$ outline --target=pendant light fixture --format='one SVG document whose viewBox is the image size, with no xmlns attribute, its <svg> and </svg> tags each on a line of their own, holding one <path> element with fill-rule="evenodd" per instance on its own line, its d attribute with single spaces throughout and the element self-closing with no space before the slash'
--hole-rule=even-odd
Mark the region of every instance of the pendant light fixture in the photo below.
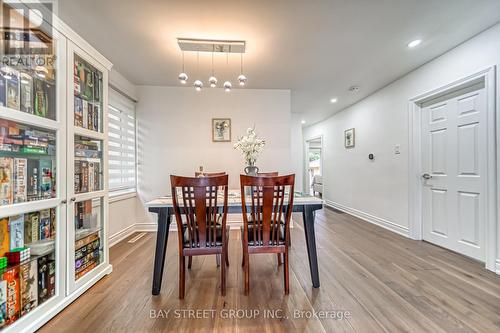
<svg viewBox="0 0 500 333">
<path fill-rule="evenodd" d="M 241 53 L 240 56 L 241 56 L 240 61 L 240 74 L 237 78 L 240 86 L 245 86 L 247 79 L 245 75 L 243 73 L 243 53 Z"/>
<path fill-rule="evenodd" d="M 182 70 L 178 77 L 180 83 L 184 85 L 188 82 L 188 76 L 185 71 L 185 57 L 184 52 L 197 52 L 197 65 L 196 72 L 192 78 L 194 87 L 196 91 L 201 91 L 204 87 L 204 83 L 200 78 L 200 74 L 199 70 L 200 62 L 199 53 L 202 52 L 206 53 L 211 51 L 211 74 L 208 79 L 207 84 L 210 88 L 220 87 L 219 81 L 215 74 L 215 58 L 219 53 L 221 57 L 226 52 L 226 72 L 230 72 L 229 61 L 229 53 L 233 53 L 240 54 L 240 72 L 237 80 L 239 87 L 243 87 L 247 84 L 247 79 L 243 69 L 243 54 L 246 50 L 246 42 L 241 40 L 216 40 L 200 39 L 178 38 L 177 42 L 182 53 Z M 230 92 L 233 87 L 231 80 L 223 80 L 222 86 L 226 92 Z M 232 77 L 233 74 L 229 74 L 228 77 Z"/>
<path fill-rule="evenodd" d="M 232 85 L 230 81 L 227 80 L 225 81 L 223 87 L 224 85 L 225 92 L 230 92 L 232 88 Z M 226 56 L 226 64 L 228 67 L 228 58 L 229 54 L 227 51 Z"/>
<path fill-rule="evenodd" d="M 214 53 L 212 50 L 212 59 L 211 57 L 212 65 L 212 74 L 208 81 L 209 81 L 210 87 L 215 88 L 217 84 L 218 81 L 214 74 Z"/>
<path fill-rule="evenodd" d="M 203 87 L 203 83 L 202 81 L 197 79 L 196 81 L 195 79 L 194 86 L 196 91 L 201 91 Z M 197 52 L 197 76 L 199 72 L 199 52 Z"/>
<path fill-rule="evenodd" d="M 188 75 L 185 73 L 184 64 L 185 64 L 184 57 L 184 51 L 182 51 L 182 71 L 179 75 L 178 78 L 181 84 L 186 84 L 188 79 Z"/>
</svg>

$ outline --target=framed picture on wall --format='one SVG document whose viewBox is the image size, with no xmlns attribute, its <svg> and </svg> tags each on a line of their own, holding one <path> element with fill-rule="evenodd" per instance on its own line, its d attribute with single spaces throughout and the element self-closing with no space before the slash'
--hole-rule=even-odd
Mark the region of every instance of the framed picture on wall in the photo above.
<svg viewBox="0 0 500 333">
<path fill-rule="evenodd" d="M 353 128 L 345 130 L 344 135 L 345 148 L 351 148 L 355 147 L 355 130 L 356 129 Z"/>
<path fill-rule="evenodd" d="M 212 141 L 215 142 L 230 142 L 231 140 L 231 119 L 229 118 L 213 118 L 212 121 Z"/>
</svg>

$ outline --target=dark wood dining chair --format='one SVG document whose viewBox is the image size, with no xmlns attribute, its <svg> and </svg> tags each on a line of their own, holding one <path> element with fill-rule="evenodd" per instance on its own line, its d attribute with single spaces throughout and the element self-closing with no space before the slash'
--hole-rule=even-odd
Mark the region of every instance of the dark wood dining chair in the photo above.
<svg viewBox="0 0 500 333">
<path fill-rule="evenodd" d="M 208 172 L 196 171 L 195 173 L 195 177 L 210 177 L 226 175 L 226 172 Z M 192 256 L 189 256 L 188 261 L 188 269 L 191 269 L 192 265 Z M 219 267 L 220 265 L 220 255 L 216 255 L 216 266 Z M 229 266 L 229 263 L 227 259 L 225 264 Z"/>
<path fill-rule="evenodd" d="M 228 175 L 209 177 L 183 177 L 171 175 L 171 186 L 174 212 L 177 221 L 179 245 L 179 298 L 183 300 L 185 292 L 185 257 L 218 254 L 227 260 L 228 252 L 229 231 L 226 225 L 228 198 Z M 226 276 L 226 266 L 221 264 L 221 294 L 225 296 Z M 222 211 L 219 210 L 220 199 L 219 192 L 223 192 L 223 200 Z M 185 224 L 181 217 L 185 215 Z"/>
<path fill-rule="evenodd" d="M 275 171 L 276 172 L 261 172 L 257 173 L 257 176 L 260 177 L 275 177 L 279 175 L 279 172 Z M 282 264 L 282 255 L 281 253 L 277 253 L 277 256 L 278 266 Z M 242 267 L 244 264 L 244 262 L 242 258 Z"/>
<path fill-rule="evenodd" d="M 256 177 L 240 175 L 243 219 L 242 236 L 245 283 L 245 295 L 249 294 L 249 254 L 260 253 L 284 253 L 284 284 L 285 294 L 289 294 L 289 264 L 288 245 L 290 238 L 289 228 L 293 206 L 294 180 L 296 175 L 291 175 L 271 177 Z M 246 189 L 250 189 L 250 196 L 245 196 Z"/>
<path fill-rule="evenodd" d="M 194 174 L 195 177 L 210 177 L 223 176 L 227 173 L 225 171 L 217 172 L 210 172 L 196 171 Z M 215 257 L 215 262 L 218 268 L 220 265 L 220 256 L 218 253 Z M 191 265 L 193 264 L 193 257 L 190 256 L 188 260 L 188 268 L 191 269 Z M 226 260 L 226 265 L 230 266 L 229 265 L 229 261 Z"/>
</svg>

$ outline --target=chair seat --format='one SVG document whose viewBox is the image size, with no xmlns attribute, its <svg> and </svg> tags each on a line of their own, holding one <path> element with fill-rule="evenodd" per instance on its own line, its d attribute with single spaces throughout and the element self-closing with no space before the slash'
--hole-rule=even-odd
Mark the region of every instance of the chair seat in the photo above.
<svg viewBox="0 0 500 333">
<path fill-rule="evenodd" d="M 248 242 L 249 246 L 260 246 L 265 245 L 261 242 L 263 241 L 257 242 L 262 239 L 262 229 L 258 228 L 257 229 L 255 233 L 256 239 L 254 239 L 254 229 L 253 220 L 252 223 L 249 221 L 248 228 Z M 284 245 L 285 243 L 285 225 L 282 221 L 279 226 L 278 235 L 278 244 L 271 244 L 274 245 Z M 243 237 L 244 227 L 242 225 L 241 229 L 242 239 Z M 271 235 L 273 232 L 275 227 L 271 225 Z"/>
<path fill-rule="evenodd" d="M 213 239 L 210 239 L 210 244 L 208 245 L 215 246 L 222 246 L 222 226 L 218 221 L 215 227 L 215 241 L 215 243 Z M 186 224 L 183 225 L 184 230 L 183 237 L 183 242 L 185 247 L 190 247 L 191 242 L 190 240 L 189 229 L 188 229 Z M 206 232 L 206 238 L 207 245 L 209 242 L 209 234 L 211 238 L 212 236 L 213 238 L 213 227 L 214 229 L 213 225 L 212 227 L 207 227 Z M 229 226 L 226 226 L 226 234 L 229 235 Z M 194 231 L 197 233 L 198 232 L 198 228 L 197 225 Z"/>
</svg>

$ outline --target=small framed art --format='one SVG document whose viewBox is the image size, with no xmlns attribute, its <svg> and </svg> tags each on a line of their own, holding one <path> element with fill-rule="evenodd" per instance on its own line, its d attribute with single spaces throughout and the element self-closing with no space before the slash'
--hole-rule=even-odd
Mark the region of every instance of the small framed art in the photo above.
<svg viewBox="0 0 500 333">
<path fill-rule="evenodd" d="M 213 118 L 212 121 L 212 141 L 215 142 L 230 142 L 231 140 L 231 119 L 229 118 Z"/>
<path fill-rule="evenodd" d="M 353 128 L 345 130 L 344 134 L 344 138 L 345 148 L 354 148 L 355 146 L 355 130 L 356 129 Z"/>
</svg>

